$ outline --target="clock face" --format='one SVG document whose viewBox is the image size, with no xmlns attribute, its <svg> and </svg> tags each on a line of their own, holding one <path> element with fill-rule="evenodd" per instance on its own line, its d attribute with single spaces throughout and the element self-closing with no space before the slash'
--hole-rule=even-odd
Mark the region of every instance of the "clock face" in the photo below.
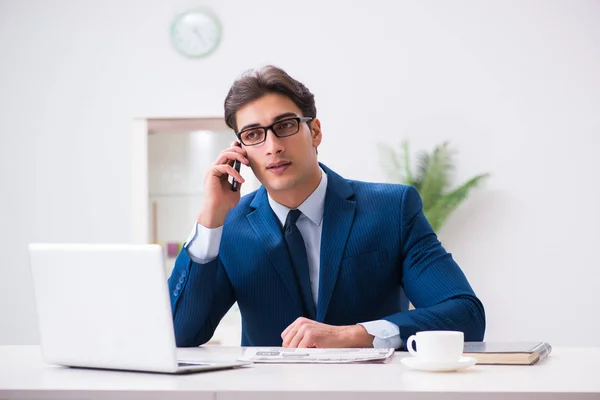
<svg viewBox="0 0 600 400">
<path fill-rule="evenodd" d="M 220 42 L 221 36 L 221 26 L 217 18 L 211 12 L 204 10 L 189 11 L 182 14 L 173 21 L 171 28 L 171 41 L 173 45 L 179 52 L 185 56 L 193 58 L 197 58 L 206 56 L 214 51 Z"/>
</svg>

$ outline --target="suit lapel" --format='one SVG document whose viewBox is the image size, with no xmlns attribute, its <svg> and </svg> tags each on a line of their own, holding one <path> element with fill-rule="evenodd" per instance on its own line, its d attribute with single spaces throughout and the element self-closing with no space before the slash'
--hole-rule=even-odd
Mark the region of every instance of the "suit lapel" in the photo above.
<svg viewBox="0 0 600 400">
<path fill-rule="evenodd" d="M 349 200 L 354 193 L 350 185 L 341 177 L 321 164 L 328 176 L 328 185 L 325 200 L 321 245 L 317 321 L 323 322 L 325 318 L 338 275 L 344 251 L 354 218 L 356 206 L 355 201 Z"/>
<path fill-rule="evenodd" d="M 294 270 L 290 260 L 286 245 L 283 239 L 282 230 L 279 221 L 269 205 L 265 189 L 261 186 L 250 206 L 256 210 L 247 215 L 248 221 L 255 232 L 259 241 L 261 241 L 264 248 L 288 290 L 293 301 L 302 311 L 303 305 Z"/>
</svg>

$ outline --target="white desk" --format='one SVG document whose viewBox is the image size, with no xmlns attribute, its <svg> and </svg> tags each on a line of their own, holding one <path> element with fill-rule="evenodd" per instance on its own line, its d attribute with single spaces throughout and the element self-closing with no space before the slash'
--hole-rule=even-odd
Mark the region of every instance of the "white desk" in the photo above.
<svg viewBox="0 0 600 400">
<path fill-rule="evenodd" d="M 407 354 L 399 351 L 388 364 L 320 365 L 273 365 L 257 364 L 241 369 L 210 372 L 179 376 L 143 373 L 75 369 L 44 365 L 37 346 L 0 346 L 0 399 L 169 399 L 224 400 L 249 399 L 255 400 L 304 399 L 366 399 L 370 400 L 389 399 L 441 399 L 445 400 L 482 398 L 489 399 L 576 399 L 581 398 L 600 399 L 600 348 L 555 348 L 549 358 L 534 366 L 475 366 L 461 372 L 441 373 L 429 373 L 410 370 L 399 362 Z M 180 350 L 180 358 L 190 360 L 206 358 L 219 359 L 235 359 L 243 350 L 238 347 L 208 347 Z"/>
</svg>

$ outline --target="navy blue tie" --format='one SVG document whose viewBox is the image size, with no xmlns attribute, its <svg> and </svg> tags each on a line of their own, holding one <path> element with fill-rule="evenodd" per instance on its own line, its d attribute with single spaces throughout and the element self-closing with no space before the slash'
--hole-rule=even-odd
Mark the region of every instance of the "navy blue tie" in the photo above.
<svg viewBox="0 0 600 400">
<path fill-rule="evenodd" d="M 300 210 L 294 209 L 288 213 L 284 227 L 284 236 L 300 288 L 302 296 L 305 312 L 305 316 L 313 320 L 317 317 L 311 289 L 307 254 L 305 244 L 302 236 L 296 224 L 299 217 L 302 214 Z"/>
</svg>

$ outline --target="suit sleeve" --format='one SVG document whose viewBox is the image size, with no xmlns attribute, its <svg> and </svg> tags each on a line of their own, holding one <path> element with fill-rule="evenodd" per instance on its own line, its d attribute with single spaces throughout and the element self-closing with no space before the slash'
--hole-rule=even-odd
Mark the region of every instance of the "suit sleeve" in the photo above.
<svg viewBox="0 0 600 400">
<path fill-rule="evenodd" d="M 184 247 L 178 256 L 172 274 L 168 281 L 176 342 L 178 347 L 192 347 L 202 345 L 210 340 L 218 324 L 225 314 L 231 307 L 235 301 L 234 290 L 219 257 L 205 264 L 193 262 Z"/>
<path fill-rule="evenodd" d="M 450 254 L 444 249 L 423 213 L 421 199 L 416 189 L 409 186 L 404 192 L 402 197 L 401 282 L 406 294 L 416 309 L 398 313 L 383 318 L 399 326 L 402 341 L 406 342 L 409 336 L 424 330 L 455 330 L 464 332 L 465 341 L 483 341 L 486 323 L 484 307 L 473 291 L 464 274 Z"/>
</svg>

